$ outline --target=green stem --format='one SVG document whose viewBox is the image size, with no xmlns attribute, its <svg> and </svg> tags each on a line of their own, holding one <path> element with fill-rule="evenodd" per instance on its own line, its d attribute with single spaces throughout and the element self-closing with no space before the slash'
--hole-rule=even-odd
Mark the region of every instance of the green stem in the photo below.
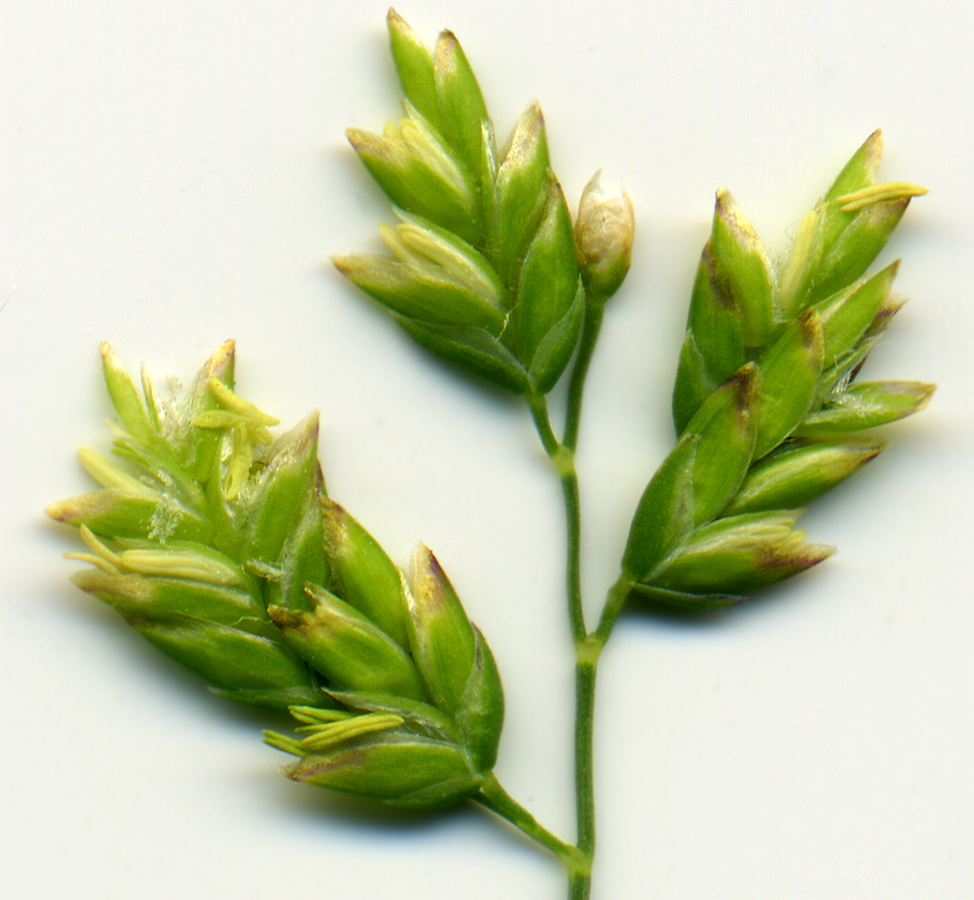
<svg viewBox="0 0 974 900">
<path fill-rule="evenodd" d="M 566 450 L 558 440 L 551 425 L 546 396 L 533 391 L 525 395 L 533 418 L 536 429 L 546 453 L 560 472 L 560 467 L 558 461 L 558 456 Z"/>
<path fill-rule="evenodd" d="M 577 446 L 585 382 L 603 322 L 605 298 L 587 294 L 586 299 L 584 323 L 578 351 L 569 386 L 566 420 L 563 444 L 574 452 Z"/>
<path fill-rule="evenodd" d="M 599 655 L 604 643 L 588 632 L 585 622 L 581 584 L 581 519 L 579 485 L 574 460 L 577 445 L 585 382 L 603 320 L 604 298 L 586 295 L 585 318 L 578 351 L 569 384 L 564 436 L 562 441 L 558 440 L 551 425 L 546 396 L 535 393 L 526 396 L 542 444 L 559 476 L 562 487 L 567 527 L 566 584 L 569 618 L 576 655 L 575 785 L 576 791 L 577 842 L 569 872 L 569 900 L 588 900 L 591 893 L 591 871 L 595 848 L 593 733 L 596 673 Z"/>
<path fill-rule="evenodd" d="M 578 864 L 578 853 L 574 847 L 562 841 L 538 823 L 536 819 L 507 793 L 492 773 L 485 778 L 478 794 L 471 798 L 510 823 L 563 861 L 572 876 Z"/>
<path fill-rule="evenodd" d="M 527 398 L 538 433 L 545 450 L 560 477 L 566 514 L 567 543 L 566 564 L 566 576 L 569 617 L 573 639 L 576 645 L 585 640 L 586 632 L 582 601 L 580 566 L 581 526 L 579 488 L 577 474 L 574 464 L 574 453 L 570 448 L 558 441 L 551 426 L 546 397 L 532 392 Z"/>
<path fill-rule="evenodd" d="M 569 900 L 587 900 L 591 891 L 591 868 L 594 857 L 595 845 L 594 771 L 593 746 L 595 688 L 598 659 L 601 647 L 587 638 L 577 649 L 576 666 L 575 780 L 577 820 L 577 850 L 588 865 L 571 874 Z"/>
<path fill-rule="evenodd" d="M 576 645 L 576 713 L 575 736 L 575 775 L 578 831 L 576 848 L 587 865 L 579 867 L 571 874 L 569 900 L 588 900 L 591 892 L 591 870 L 595 849 L 594 775 L 594 750 L 593 746 L 595 693 L 597 670 L 601 653 L 610 635 L 614 624 L 631 589 L 631 581 L 623 574 L 609 592 L 599 627 L 587 635 L 584 641 Z"/>
<path fill-rule="evenodd" d="M 600 651 L 607 641 L 626 600 L 633 588 L 633 581 L 624 571 L 608 593 L 606 602 L 597 627 L 591 634 L 591 638 L 597 643 Z"/>
</svg>

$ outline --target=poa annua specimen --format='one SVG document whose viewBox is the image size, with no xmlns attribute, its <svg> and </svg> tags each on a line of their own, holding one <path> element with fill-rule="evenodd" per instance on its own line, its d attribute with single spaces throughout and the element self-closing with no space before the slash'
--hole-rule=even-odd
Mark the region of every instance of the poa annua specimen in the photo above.
<svg viewBox="0 0 974 900">
<path fill-rule="evenodd" d="M 585 621 L 580 584 L 581 509 L 574 461 L 585 381 L 607 302 L 626 278 L 633 246 L 634 212 L 627 196 L 605 197 L 594 178 L 585 189 L 575 221 L 552 169 L 542 112 L 531 105 L 500 149 L 475 76 L 455 36 L 444 31 L 431 54 L 397 13 L 389 11 L 390 45 L 405 95 L 403 118 L 378 135 L 350 128 L 348 140 L 392 204 L 399 224 L 379 227 L 389 253 L 338 256 L 335 266 L 427 350 L 525 401 L 563 491 L 567 528 L 567 615 L 576 653 L 576 835 L 574 843 L 556 837 L 504 791 L 493 770 L 502 728 L 504 697 L 492 652 L 432 552 L 421 545 L 404 573 L 352 515 L 328 496 L 317 458 L 318 426 L 314 416 L 274 439 L 276 420 L 234 393 L 234 344 L 219 347 L 188 391 L 163 403 L 144 372 L 139 390 L 109 346 L 102 345 L 105 381 L 119 419 L 111 425 L 114 459 L 83 449 L 80 460 L 100 488 L 47 510 L 55 519 L 78 527 L 86 549 L 70 555 L 89 564 L 73 581 L 111 606 L 157 647 L 228 699 L 293 715 L 294 734 L 265 733 L 266 743 L 293 757 L 284 774 L 300 782 L 418 810 L 434 810 L 473 800 L 511 823 L 565 864 L 571 899 L 589 898 L 595 841 L 592 729 L 598 659 L 627 604 L 663 604 L 693 611 L 736 605 L 753 592 L 817 565 L 832 552 L 794 527 L 802 508 L 858 470 L 884 448 L 873 430 L 924 408 L 933 388 L 925 383 L 860 381 L 863 363 L 902 303 L 891 294 L 897 263 L 870 275 L 867 271 L 920 187 L 876 181 L 882 137 L 870 135 L 802 222 L 784 266 L 776 269 L 730 192 L 718 191 L 711 233 L 697 269 L 672 398 L 675 445 L 634 505 L 635 511 L 619 570 L 597 621 Z M 547 396 L 563 376 L 569 378 L 567 413 L 559 438 L 549 418 Z"/>
</svg>

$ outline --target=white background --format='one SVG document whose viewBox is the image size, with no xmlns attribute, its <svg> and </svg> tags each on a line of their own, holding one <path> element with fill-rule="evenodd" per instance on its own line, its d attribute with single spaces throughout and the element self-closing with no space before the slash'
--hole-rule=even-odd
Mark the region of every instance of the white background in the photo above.
<svg viewBox="0 0 974 900">
<path fill-rule="evenodd" d="M 371 248 L 387 207 L 342 138 L 347 125 L 379 130 L 399 102 L 380 2 L 35 0 L 6 8 L 0 39 L 0 518 L 3 586 L 0 602 L 0 883 L 9 898 L 439 898 L 547 899 L 565 895 L 559 866 L 473 807 L 430 818 L 370 813 L 279 777 L 280 754 L 259 743 L 262 716 L 223 704 L 149 648 L 112 613 L 70 586 L 72 534 L 44 520 L 43 506 L 88 488 L 74 448 L 107 445 L 98 340 L 109 339 L 131 366 L 188 380 L 222 339 L 237 338 L 239 391 L 289 424 L 316 407 L 323 419 L 322 458 L 330 490 L 403 562 L 419 538 L 433 546 L 492 645 L 505 680 L 509 709 L 497 775 L 550 828 L 571 835 L 571 659 L 561 597 L 561 500 L 522 405 L 447 374 L 329 269 L 328 254 Z M 912 297 L 870 363 L 869 375 L 940 382 L 928 413 L 890 429 L 892 448 L 804 519 L 811 538 L 840 547 L 830 562 L 748 606 L 694 624 L 632 612 L 621 621 L 602 663 L 597 729 L 600 844 L 595 899 L 748 900 L 969 898 L 974 867 L 974 613 L 969 586 L 972 486 L 971 315 L 973 11 L 958 2 L 677 3 L 607 0 L 408 3 L 398 8 L 428 42 L 450 26 L 474 63 L 499 133 L 537 96 L 545 111 L 554 163 L 571 198 L 597 168 L 628 187 L 639 216 L 633 272 L 611 306 L 591 377 L 580 459 L 586 519 L 585 588 L 593 606 L 612 579 L 636 497 L 671 443 L 667 404 L 695 264 L 709 228 L 714 189 L 726 183 L 776 253 L 848 156 L 879 125 L 887 137 L 883 177 L 927 185 L 881 259 L 904 258 L 896 289 Z"/>
</svg>

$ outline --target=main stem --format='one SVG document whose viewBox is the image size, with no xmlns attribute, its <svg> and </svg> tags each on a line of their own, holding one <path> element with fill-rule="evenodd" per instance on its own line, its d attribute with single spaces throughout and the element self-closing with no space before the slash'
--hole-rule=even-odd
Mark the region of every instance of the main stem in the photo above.
<svg viewBox="0 0 974 900">
<path fill-rule="evenodd" d="M 585 623 L 581 585 L 581 518 L 578 479 L 574 459 L 577 443 L 585 381 L 602 323 L 604 298 L 588 295 L 586 299 L 585 321 L 575 364 L 570 381 L 563 441 L 557 439 L 551 425 L 546 398 L 539 394 L 530 394 L 527 398 L 540 439 L 560 478 L 565 506 L 567 535 L 566 578 L 569 622 L 576 651 L 575 684 L 576 698 L 575 739 L 574 743 L 577 833 L 576 856 L 569 870 L 569 900 L 588 900 L 591 894 L 591 872 L 595 849 L 595 829 L 593 739 L 595 691 L 598 660 L 604 641 L 589 633 Z"/>
<path fill-rule="evenodd" d="M 575 779 L 577 826 L 577 850 L 586 865 L 570 872 L 569 891 L 569 900 L 588 900 L 591 893 L 591 870 L 594 859 L 595 840 L 594 775 L 593 742 L 595 689 L 598 659 L 598 652 L 591 654 L 587 652 L 590 645 L 587 639 L 576 651 Z"/>
</svg>

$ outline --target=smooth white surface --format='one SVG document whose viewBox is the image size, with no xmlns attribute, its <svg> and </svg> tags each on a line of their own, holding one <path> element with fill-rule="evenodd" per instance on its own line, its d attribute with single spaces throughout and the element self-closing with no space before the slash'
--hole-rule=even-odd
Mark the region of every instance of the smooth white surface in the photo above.
<svg viewBox="0 0 974 900">
<path fill-rule="evenodd" d="M 472 808 L 429 819 L 365 815 L 275 774 L 281 757 L 258 741 L 262 718 L 214 700 L 69 583 L 71 536 L 43 521 L 43 506 L 88 487 L 74 455 L 76 445 L 106 446 L 97 341 L 107 338 L 131 365 L 188 379 L 223 338 L 238 339 L 238 390 L 288 423 L 319 407 L 328 487 L 403 562 L 417 539 L 433 546 L 492 645 L 506 683 L 509 709 L 498 775 L 551 828 L 570 835 L 571 662 L 561 604 L 561 500 L 521 407 L 447 375 L 329 270 L 327 255 L 371 247 L 387 208 L 342 139 L 346 125 L 377 129 L 397 112 L 398 89 L 384 40 L 385 3 L 38 0 L 6 11 L 0 38 L 0 539 L 3 556 L 0 883 L 7 898 L 425 898 L 537 900 L 564 896 L 560 869 Z M 460 36 L 502 133 L 534 96 L 544 107 L 554 161 L 569 197 L 576 197 L 596 167 L 627 185 L 639 218 L 634 266 L 624 291 L 613 300 L 591 377 L 580 459 L 586 517 L 585 586 L 593 604 L 610 582 L 636 498 L 670 443 L 667 403 L 694 267 L 709 228 L 714 188 L 725 183 L 776 251 L 846 158 L 877 125 L 886 131 L 884 177 L 926 184 L 882 258 L 904 257 L 897 289 L 913 298 L 870 363 L 871 375 L 940 382 L 929 412 L 892 430 L 892 449 L 805 518 L 810 535 L 841 550 L 826 566 L 746 607 L 697 625 L 628 614 L 603 659 L 597 726 L 600 845 L 594 900 L 769 900 L 969 898 L 974 864 L 973 607 L 970 596 L 972 398 L 971 362 L 972 10 L 954 2 L 685 3 L 614 0 L 453 2 L 400 5 L 399 10 L 430 43 L 444 25 Z"/>
</svg>

